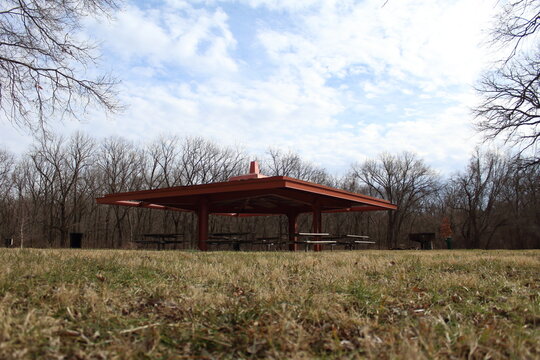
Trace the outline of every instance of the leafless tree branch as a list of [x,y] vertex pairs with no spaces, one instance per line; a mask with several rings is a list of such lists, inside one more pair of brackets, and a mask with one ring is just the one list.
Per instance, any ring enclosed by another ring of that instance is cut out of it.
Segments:
[[87,111],[89,106],[97,106],[113,112],[122,109],[116,98],[115,87],[117,81],[109,75],[90,76],[88,69],[97,63],[96,46],[77,37],[82,17],[109,14],[118,7],[118,0],[7,0],[2,2],[0,13],[0,109],[7,122],[32,128],[45,126],[52,118],[78,117]]

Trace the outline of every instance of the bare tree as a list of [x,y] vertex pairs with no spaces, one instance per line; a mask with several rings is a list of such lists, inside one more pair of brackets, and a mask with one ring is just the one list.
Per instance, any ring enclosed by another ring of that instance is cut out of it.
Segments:
[[115,137],[111,137],[102,141],[96,161],[96,165],[101,173],[101,177],[100,181],[105,191],[112,193],[127,191],[133,191],[139,189],[142,178],[140,171],[142,156],[135,145],[122,138]]
[[483,98],[483,102],[474,109],[475,113],[478,119],[477,126],[482,131],[491,139],[502,136],[508,141],[522,145],[520,153],[531,148],[535,155],[527,164],[531,165],[538,164],[540,159],[536,145],[540,136],[540,100],[539,96],[540,82],[540,52],[534,58],[528,57],[522,60],[512,61],[496,71],[485,75],[481,82],[479,90]]
[[170,137],[160,137],[149,146],[147,153],[150,158],[150,162],[154,171],[150,174],[158,181],[152,186],[157,187],[165,186],[169,187],[181,184],[180,170],[177,163],[179,156],[179,138],[175,136]]
[[509,181],[510,161],[494,153],[482,153],[478,150],[472,158],[466,171],[458,174],[451,179],[450,186],[454,193],[454,207],[461,215],[461,234],[466,241],[467,247],[478,248],[482,247],[489,248],[494,235],[498,229],[507,223],[508,215],[499,211],[502,193]]
[[267,150],[268,160],[263,163],[265,171],[268,171],[268,175],[277,176],[288,176],[307,181],[315,182],[321,184],[330,185],[333,181],[325,169],[320,168],[304,160],[297,154],[293,152],[284,152],[278,149],[271,149],[273,148]]
[[119,109],[114,90],[115,80],[105,75],[95,77],[88,75],[88,67],[96,64],[95,46],[88,41],[82,40],[77,31],[81,28],[81,18],[109,13],[117,8],[118,0],[5,0],[0,3],[0,109],[8,120],[15,124],[33,127],[37,125],[43,126],[53,117],[76,116],[87,109],[88,105],[97,105],[111,111]]
[[[121,138],[112,137],[106,139],[101,143],[96,162],[97,168],[99,173],[98,178],[102,193],[112,193],[137,190],[140,189],[143,178],[141,171],[143,155],[133,144]],[[108,212],[112,211],[114,215],[114,227],[116,230],[118,243],[115,244],[113,238],[110,245],[122,247],[124,243],[123,224],[124,220],[128,215],[130,208],[115,206],[113,207],[108,207],[105,218],[105,241],[107,241],[109,236],[109,232],[107,228],[109,220]]]
[[[22,249],[25,245],[26,247],[27,229],[28,226],[37,224],[37,214],[38,208],[37,204],[30,195],[33,181],[35,181],[34,177],[31,171],[31,165],[28,159],[26,158],[17,163],[13,171],[13,185],[15,192],[14,196],[15,196],[17,203],[16,209],[17,217],[16,215],[20,246]],[[32,222],[28,219],[32,218]]]
[[388,247],[397,247],[399,235],[405,220],[411,215],[416,208],[421,206],[423,201],[438,189],[438,180],[434,171],[414,154],[407,152],[398,155],[382,154],[375,160],[367,160],[363,163],[353,165],[353,176],[366,185],[371,194],[385,199],[397,205],[398,209],[394,211],[388,211],[386,239]]
[[0,150],[0,198],[4,198],[9,192],[12,186],[12,183],[10,175],[12,171],[15,161],[14,155],[6,150]]
[[[513,0],[505,4],[491,35],[493,43],[510,49],[510,53],[495,70],[486,72],[481,79],[477,90],[483,99],[473,110],[477,120],[477,128],[486,135],[487,139],[501,138],[521,147],[521,152],[528,154],[532,153],[530,160],[526,165],[534,165],[540,163],[540,154],[537,145],[540,134],[540,101],[539,97],[540,81],[540,49],[538,49],[538,29],[540,25],[540,2],[529,0]],[[529,43],[529,47],[522,46],[525,41]],[[532,46],[532,52],[527,49]]]
[[13,182],[12,176],[15,159],[13,154],[5,150],[0,150],[0,236],[10,236],[13,231],[12,222],[13,219],[11,206],[13,206],[12,196]]
[[78,187],[81,183],[83,171],[90,166],[93,147],[93,140],[84,135],[77,133],[65,143],[63,137],[50,139],[43,138],[35,145],[30,154],[33,165],[40,179],[42,193],[40,194],[49,206],[45,211],[48,215],[49,245],[53,245],[54,239],[51,230],[57,230],[60,235],[60,246],[65,247],[67,243],[67,238],[70,227],[74,225],[76,221],[77,205],[75,200],[79,191]]
[[181,173],[182,185],[188,185],[201,184],[219,181],[226,181],[230,176],[237,175],[242,171],[246,161],[245,155],[241,150],[232,148],[221,147],[205,139],[196,137],[197,138],[186,138],[182,144],[181,153],[178,165]]
[[497,244],[500,246],[516,248],[540,247],[540,167],[536,166],[524,167],[520,165],[521,158],[512,158],[506,161],[510,161],[508,178],[501,192],[500,201],[498,205],[498,212],[505,216],[505,227],[499,237],[505,242]]
[[506,60],[506,62],[512,59],[518,53],[523,42],[539,34],[537,32],[540,26],[540,3],[533,0],[512,0],[507,2],[503,5],[502,10],[497,17],[495,26],[491,32],[492,43],[495,45],[510,46],[510,53]]

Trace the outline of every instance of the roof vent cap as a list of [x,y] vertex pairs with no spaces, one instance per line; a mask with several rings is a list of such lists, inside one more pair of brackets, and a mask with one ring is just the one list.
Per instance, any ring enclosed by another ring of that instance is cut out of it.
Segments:
[[242,175],[238,176],[230,177],[229,180],[230,181],[244,180],[255,179],[264,178],[268,176],[260,174],[260,172],[259,165],[257,161],[251,161],[250,164],[249,174]]

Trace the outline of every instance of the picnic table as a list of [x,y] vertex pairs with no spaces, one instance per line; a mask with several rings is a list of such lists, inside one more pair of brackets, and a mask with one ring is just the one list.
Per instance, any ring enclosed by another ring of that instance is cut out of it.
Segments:
[[304,232],[300,232],[298,233],[294,233],[295,237],[302,238],[308,238],[304,240],[298,240],[291,243],[296,244],[303,244],[305,247],[305,251],[309,250],[310,246],[323,245],[335,245],[336,241],[327,237],[331,235],[328,233]]
[[209,237],[207,243],[209,244],[218,246],[223,245],[232,245],[232,249],[235,251],[240,251],[241,244],[248,244],[254,242],[246,237],[252,233],[249,232],[220,232],[218,233],[212,233]]
[[337,244],[340,245],[344,245],[345,249],[354,250],[358,248],[356,247],[362,244],[375,244],[376,242],[375,241],[371,241],[369,236],[363,235],[346,234],[344,235],[340,235],[336,236]]
[[158,250],[163,250],[165,246],[169,244],[183,243],[185,242],[184,238],[179,240],[179,238],[183,238],[184,234],[182,233],[148,233],[141,236],[145,239],[135,240],[131,241],[139,244],[157,244]]
[[251,242],[252,245],[264,245],[267,251],[271,250],[272,247],[276,247],[281,250],[284,243],[282,237],[278,236],[265,236],[261,237],[257,237],[254,241]]
[[329,233],[310,233],[304,232],[300,233],[295,233],[295,236],[300,237],[307,237],[313,239],[303,240],[299,240],[292,243],[305,245],[305,249],[307,252],[310,246],[319,245],[332,245],[331,250],[337,245],[344,245],[345,249],[351,250],[356,249],[358,245],[363,244],[375,244],[375,242],[369,240],[369,236],[361,235],[348,234],[342,235],[332,235]]

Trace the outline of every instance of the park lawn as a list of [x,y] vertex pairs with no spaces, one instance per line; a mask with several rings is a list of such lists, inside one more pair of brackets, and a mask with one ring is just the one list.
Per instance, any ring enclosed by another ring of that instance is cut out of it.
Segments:
[[1,249],[0,257],[0,358],[81,359],[140,359],[199,358],[203,359],[282,358],[375,358],[379,359],[498,358],[527,359],[540,358],[540,251],[359,251],[310,253],[266,252],[210,252],[91,250],[37,250]]

